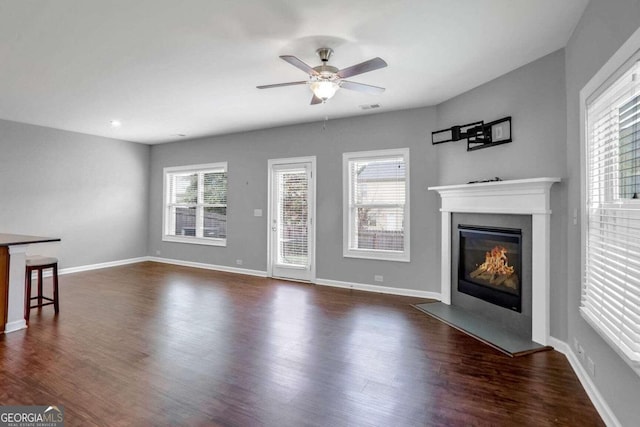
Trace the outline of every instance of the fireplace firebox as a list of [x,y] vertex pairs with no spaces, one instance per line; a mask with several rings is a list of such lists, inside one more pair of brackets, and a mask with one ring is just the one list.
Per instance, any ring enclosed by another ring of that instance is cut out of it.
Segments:
[[521,230],[517,229],[480,227],[460,224],[458,227],[459,237],[458,291],[475,297],[496,305],[518,312],[522,311],[522,300],[521,283],[522,279],[521,268],[522,263]]

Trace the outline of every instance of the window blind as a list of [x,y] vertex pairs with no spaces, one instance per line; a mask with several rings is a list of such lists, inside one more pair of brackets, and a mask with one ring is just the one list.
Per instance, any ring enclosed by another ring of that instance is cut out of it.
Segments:
[[351,159],[348,164],[349,182],[349,249],[364,251],[379,251],[391,253],[403,253],[405,249],[405,211],[407,188],[407,168],[405,156],[401,154],[356,158]]
[[198,239],[223,241],[226,237],[227,183],[226,163],[187,167],[165,168],[166,195],[165,210],[164,238],[179,241],[197,240]]
[[202,172],[203,177],[202,182],[203,182],[202,189],[203,192],[202,201],[203,212],[202,235],[204,237],[221,239],[226,237],[227,203],[227,174],[226,170],[216,170],[210,171]]
[[275,177],[278,187],[278,256],[277,263],[283,265],[292,265],[308,267],[309,263],[308,254],[308,213],[309,209],[308,202],[308,187],[309,183],[306,169],[293,170],[289,169],[276,171]]
[[606,85],[586,102],[586,211],[585,274],[582,293],[581,310],[584,317],[616,350],[624,355],[636,368],[640,368],[640,199],[640,133],[640,66],[635,62]]

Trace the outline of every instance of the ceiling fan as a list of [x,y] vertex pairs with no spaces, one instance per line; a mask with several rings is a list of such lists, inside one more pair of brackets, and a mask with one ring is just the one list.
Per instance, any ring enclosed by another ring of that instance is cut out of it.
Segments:
[[333,50],[329,48],[321,48],[316,51],[322,62],[320,66],[312,67],[296,57],[291,55],[284,55],[279,57],[292,65],[309,74],[309,80],[307,80],[267,85],[257,86],[258,89],[264,89],[287,86],[308,84],[313,94],[311,101],[311,105],[323,103],[333,97],[339,88],[374,94],[379,94],[384,92],[385,88],[344,80],[346,78],[361,74],[378,69],[386,67],[387,63],[382,59],[377,57],[361,63],[339,70],[335,67],[328,65],[328,62]]

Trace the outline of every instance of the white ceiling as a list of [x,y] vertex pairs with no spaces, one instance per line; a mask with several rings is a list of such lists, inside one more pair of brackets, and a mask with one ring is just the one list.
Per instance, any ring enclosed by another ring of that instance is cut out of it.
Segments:
[[[437,104],[564,46],[589,0],[323,0],[319,1],[281,0],[0,0],[0,118],[10,120],[149,144],[284,125]],[[306,79],[305,74],[277,57],[284,54],[294,55],[313,66],[320,64],[314,50],[326,46],[335,49],[330,64],[342,68],[379,56],[390,66],[349,79],[387,88],[383,95],[369,95],[342,89],[326,104],[310,106],[311,93],[305,85],[259,90],[254,86]],[[362,112],[360,105],[379,103],[381,108]],[[114,130],[109,121],[120,120],[123,126]]]

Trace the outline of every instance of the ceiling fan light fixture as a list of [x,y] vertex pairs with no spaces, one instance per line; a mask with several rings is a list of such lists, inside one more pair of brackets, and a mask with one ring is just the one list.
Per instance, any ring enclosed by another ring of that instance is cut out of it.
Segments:
[[310,83],[310,87],[315,96],[321,99],[325,102],[334,96],[340,86],[336,81],[328,80],[317,80]]

